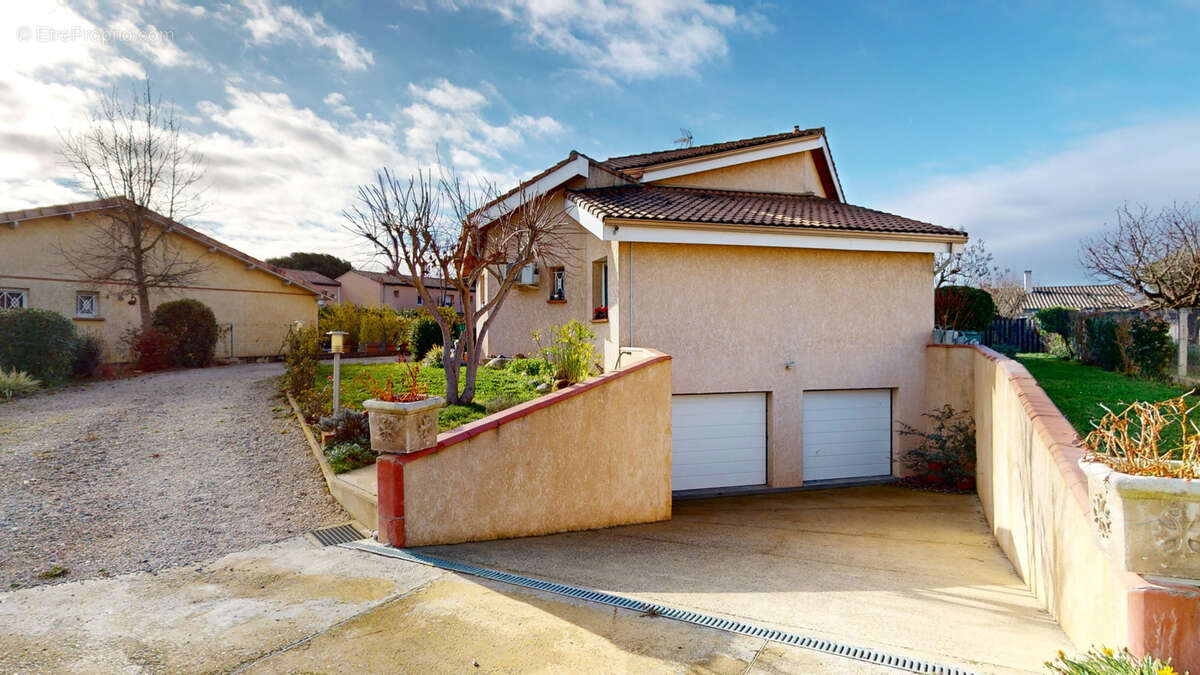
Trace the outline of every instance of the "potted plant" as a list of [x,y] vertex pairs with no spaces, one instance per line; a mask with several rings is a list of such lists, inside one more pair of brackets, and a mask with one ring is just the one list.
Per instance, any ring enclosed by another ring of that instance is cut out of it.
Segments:
[[1092,514],[1099,542],[1125,570],[1136,573],[1195,579],[1200,577],[1200,481],[1193,480],[1200,477],[1200,433],[1187,418],[1195,409],[1182,397],[1156,403],[1135,402],[1119,412],[1109,410],[1084,441],[1086,452],[1079,465],[1087,477]]
[[362,373],[365,383],[372,396],[363,402],[363,408],[367,410],[370,430],[371,448],[378,453],[402,454],[415,452],[435,445],[438,431],[438,410],[446,403],[443,397],[428,395],[426,387],[419,380],[420,365],[411,362],[404,367],[404,382],[399,391],[390,377],[381,385],[368,373]]

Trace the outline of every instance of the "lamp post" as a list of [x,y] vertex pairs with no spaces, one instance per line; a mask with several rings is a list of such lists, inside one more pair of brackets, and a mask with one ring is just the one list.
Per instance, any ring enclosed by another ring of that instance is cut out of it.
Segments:
[[340,408],[340,359],[344,349],[344,336],[348,334],[346,331],[331,331],[326,334],[330,336],[330,350],[333,355],[334,361],[332,404],[332,411],[333,415],[337,415]]

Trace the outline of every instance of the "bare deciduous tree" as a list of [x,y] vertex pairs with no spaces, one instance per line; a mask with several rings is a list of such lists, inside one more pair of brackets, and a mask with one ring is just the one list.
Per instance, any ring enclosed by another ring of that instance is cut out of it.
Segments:
[[1156,212],[1145,206],[1131,207],[1126,205],[1117,210],[1117,222],[1101,236],[1085,241],[1081,255],[1083,266],[1096,276],[1107,279],[1145,298],[1156,308],[1190,308],[1200,305],[1200,220],[1192,204],[1184,203],[1165,207]]
[[81,244],[59,250],[69,264],[93,283],[110,282],[125,284],[139,306],[142,330],[151,327],[150,290],[186,284],[208,267],[197,258],[188,257],[170,236],[171,223],[197,214],[200,208],[198,184],[203,174],[202,158],[181,137],[181,127],[173,106],[153,96],[147,80],[143,89],[134,89],[127,102],[122,100],[115,89],[103,99],[88,129],[64,135],[62,153],[67,165],[77,173],[81,182],[100,199],[116,198],[113,205]]
[[996,308],[996,315],[1001,317],[1010,318],[1020,316],[1027,294],[1022,283],[1016,280],[1007,274],[998,274],[981,282],[981,287],[991,294]]
[[[430,313],[439,324],[445,347],[446,402],[456,405],[473,401],[482,342],[510,290],[519,278],[521,268],[536,261],[549,266],[571,250],[565,213],[550,196],[521,189],[506,197],[514,207],[501,214],[492,214],[485,207],[496,191],[487,185],[473,186],[446,171],[421,171],[403,180],[385,169],[378,172],[376,182],[359,188],[357,204],[345,212],[349,231],[365,239],[394,274],[409,274],[426,307],[436,307],[435,295],[425,286],[426,277],[438,277],[456,289],[465,327],[455,347],[451,350],[453,329],[451,321],[436,310]],[[468,307],[468,298],[489,273],[498,286],[492,296]],[[460,394],[459,364],[466,366]]]
[[980,285],[986,279],[999,273],[999,268],[994,265],[992,254],[986,250],[983,240],[974,240],[965,245],[962,250],[956,253],[937,254],[934,258],[934,269],[935,289],[949,284],[964,285]]

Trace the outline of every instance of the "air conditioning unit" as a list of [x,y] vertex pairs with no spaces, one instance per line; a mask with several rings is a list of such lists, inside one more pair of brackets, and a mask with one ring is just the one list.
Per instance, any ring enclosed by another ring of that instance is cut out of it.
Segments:
[[522,267],[519,272],[516,283],[521,286],[537,286],[539,283],[539,271],[536,263],[531,263]]

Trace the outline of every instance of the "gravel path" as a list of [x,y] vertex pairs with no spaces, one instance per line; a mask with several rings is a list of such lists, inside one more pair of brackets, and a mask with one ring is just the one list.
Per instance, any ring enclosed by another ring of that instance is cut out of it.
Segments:
[[[79,387],[0,404],[0,582],[6,587],[27,586],[166,567],[199,561],[349,520],[327,491],[319,469],[286,401],[275,397],[275,377],[283,372],[280,364],[255,364],[161,373]],[[70,570],[59,577],[41,578],[56,566]]]

